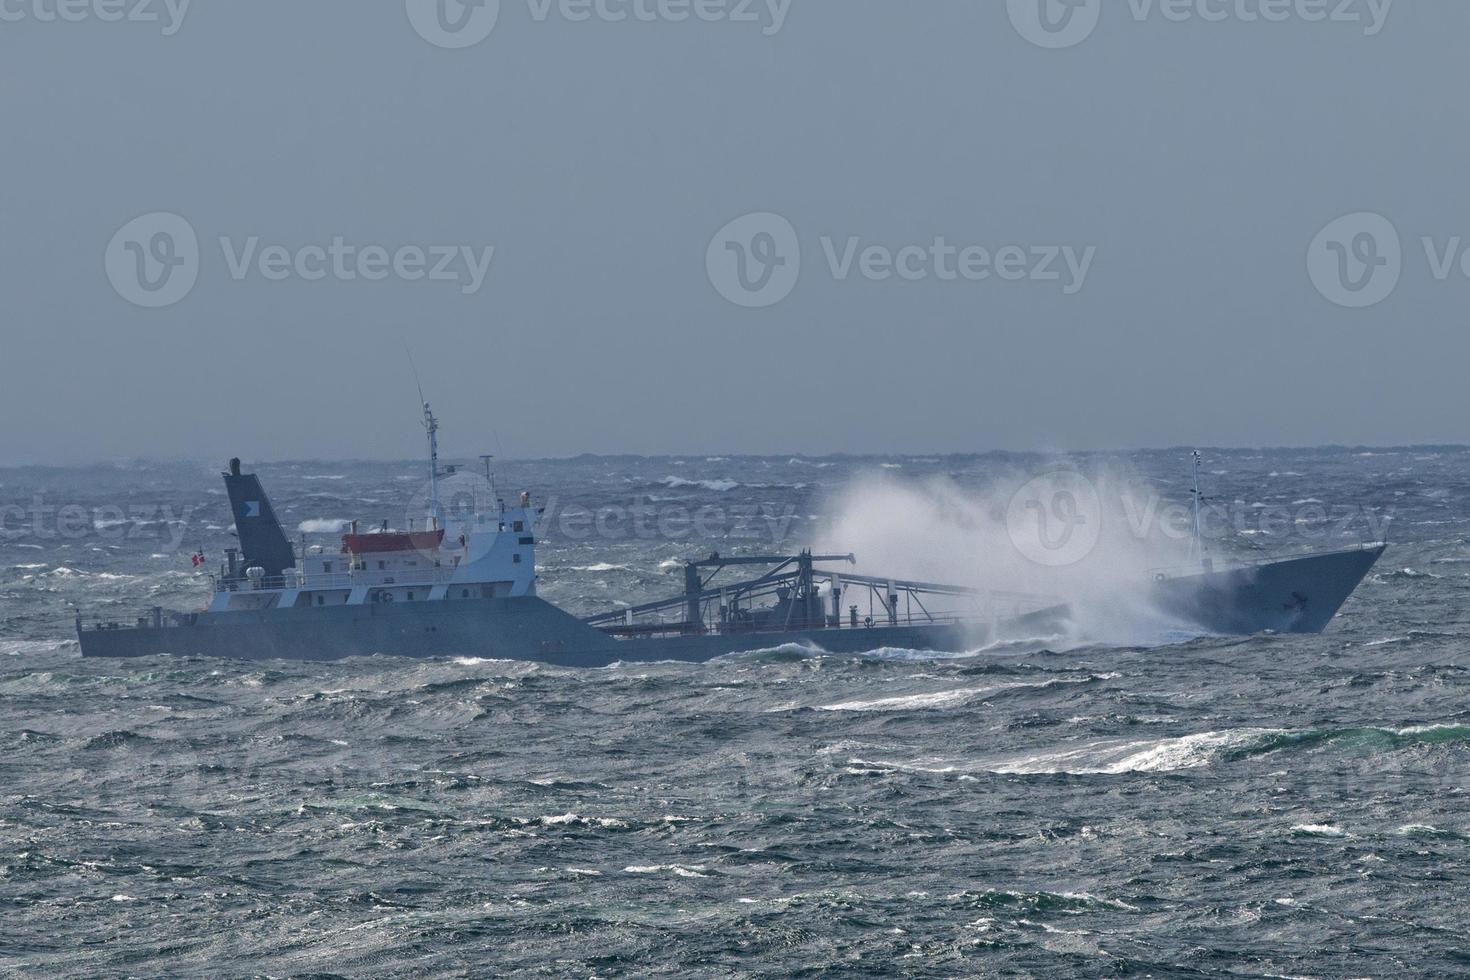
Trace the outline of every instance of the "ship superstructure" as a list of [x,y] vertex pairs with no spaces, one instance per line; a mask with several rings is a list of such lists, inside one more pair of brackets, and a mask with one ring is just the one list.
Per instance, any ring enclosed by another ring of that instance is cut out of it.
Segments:
[[408,529],[391,529],[386,523],[365,530],[356,521],[346,527],[337,553],[290,544],[278,520],[257,476],[242,473],[239,459],[232,459],[224,476],[241,548],[228,550],[208,613],[315,607],[355,606],[535,596],[535,512],[528,493],[522,493],[516,507],[494,498],[489,508],[463,507],[447,514],[438,494],[442,479],[456,472],[439,469],[438,424],[428,403],[423,405],[430,448],[430,474],[427,510],[422,519],[410,518]]

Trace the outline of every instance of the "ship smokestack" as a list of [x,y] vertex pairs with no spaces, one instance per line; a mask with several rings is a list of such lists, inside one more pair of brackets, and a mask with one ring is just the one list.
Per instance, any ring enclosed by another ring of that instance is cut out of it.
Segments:
[[224,477],[245,566],[263,568],[265,577],[274,578],[281,576],[285,569],[295,567],[295,557],[290,543],[276,517],[270,502],[258,478],[253,474],[242,474],[239,459],[231,459],[230,470]]

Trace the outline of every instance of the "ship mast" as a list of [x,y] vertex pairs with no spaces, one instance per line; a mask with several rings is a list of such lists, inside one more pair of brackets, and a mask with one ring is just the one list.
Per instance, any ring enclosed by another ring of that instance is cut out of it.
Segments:
[[432,412],[429,402],[425,399],[422,385],[410,350],[405,348],[414,377],[423,413],[429,449],[430,479],[430,498],[429,502],[431,530],[438,530],[443,525],[441,505],[439,499],[437,482],[440,474],[438,460],[438,422]]
[[437,432],[438,434],[438,422],[433,414],[429,402],[423,402],[424,422],[428,440],[430,469],[430,515],[433,522],[433,529],[437,530],[440,524],[441,507],[438,495],[437,483],[439,475]]
[[1191,552],[1191,559],[1203,559],[1203,548],[1201,526],[1201,480],[1200,476],[1202,456],[1196,449],[1193,453],[1193,538]]

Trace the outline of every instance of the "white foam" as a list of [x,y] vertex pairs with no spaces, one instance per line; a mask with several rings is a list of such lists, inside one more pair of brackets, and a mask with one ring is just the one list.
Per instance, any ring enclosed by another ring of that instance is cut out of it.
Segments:
[[692,866],[685,866],[677,864],[663,864],[661,865],[639,866],[628,866],[623,869],[624,873],[635,874],[655,874],[663,872],[671,872],[679,877],[702,878],[709,877],[708,868],[696,865]]
[[1437,836],[1445,833],[1435,826],[1427,824],[1407,824],[1396,829],[1395,833],[1401,836]]
[[921,709],[945,708],[963,704],[985,695],[1020,689],[1041,689],[1056,685],[1085,683],[1095,680],[1109,680],[1120,676],[1114,673],[1075,678],[1059,678],[1036,682],[1016,682],[993,685],[896,696],[871,700],[848,701],[829,705],[818,706],[816,710],[829,711],[899,711]]
[[659,482],[670,488],[698,487],[715,492],[727,492],[741,486],[738,482],[726,479],[718,480],[690,480],[670,475]]
[[1114,775],[1135,772],[1163,772],[1204,767],[1214,762],[1222,751],[1252,742],[1277,731],[1262,729],[1238,729],[1216,732],[1209,732],[1156,740],[1096,742],[1084,744],[1075,748],[1056,750],[985,766],[988,771],[1000,774],[1029,775],[1047,774]]
[[1348,835],[1342,828],[1335,825],[1321,824],[1298,824],[1291,828],[1291,833],[1307,836],[1315,836],[1333,838],[1343,838]]
[[58,641],[27,641],[0,641],[0,655],[7,656],[33,656],[39,654],[54,653],[76,645],[76,640]]
[[608,829],[624,829],[629,826],[626,822],[613,818],[592,818],[584,817],[574,813],[567,813],[561,815],[540,817],[537,822],[545,826],[596,826]]

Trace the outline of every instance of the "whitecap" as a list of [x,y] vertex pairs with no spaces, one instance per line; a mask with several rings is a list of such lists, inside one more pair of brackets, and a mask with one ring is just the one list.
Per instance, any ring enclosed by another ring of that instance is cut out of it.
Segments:
[[1291,827],[1291,833],[1299,835],[1332,838],[1342,838],[1348,835],[1340,826],[1326,824],[1298,824]]
[[915,709],[948,707],[965,703],[981,695],[1004,689],[1004,686],[988,686],[890,697],[864,701],[852,701],[820,706],[816,710],[827,711],[899,711]]
[[1072,678],[1058,678],[1035,682],[1017,682],[933,692],[901,695],[871,700],[858,700],[818,706],[816,710],[827,711],[898,711],[934,708],[945,708],[963,704],[985,695],[1023,689],[1042,689],[1057,685],[1086,683],[1091,681],[1116,679],[1119,675],[1114,673]]
[[665,478],[660,482],[671,488],[698,487],[715,492],[724,493],[741,485],[736,481],[726,479],[716,480],[690,480],[674,476],[670,476]]
[[1068,774],[1079,775],[1114,775],[1135,772],[1164,772],[1204,767],[1216,761],[1222,751],[1257,741],[1263,736],[1280,733],[1274,730],[1258,729],[1240,729],[1196,734],[1156,740],[1097,742],[986,765],[987,771],[1009,775]]
[[537,822],[544,826],[596,826],[606,829],[627,829],[628,823],[614,818],[592,818],[584,817],[574,813],[568,813],[560,815],[539,817]]
[[676,864],[663,864],[661,865],[637,866],[624,867],[623,872],[631,874],[655,874],[663,872],[670,872],[681,877],[702,878],[709,877],[709,868],[697,865],[687,866]]

